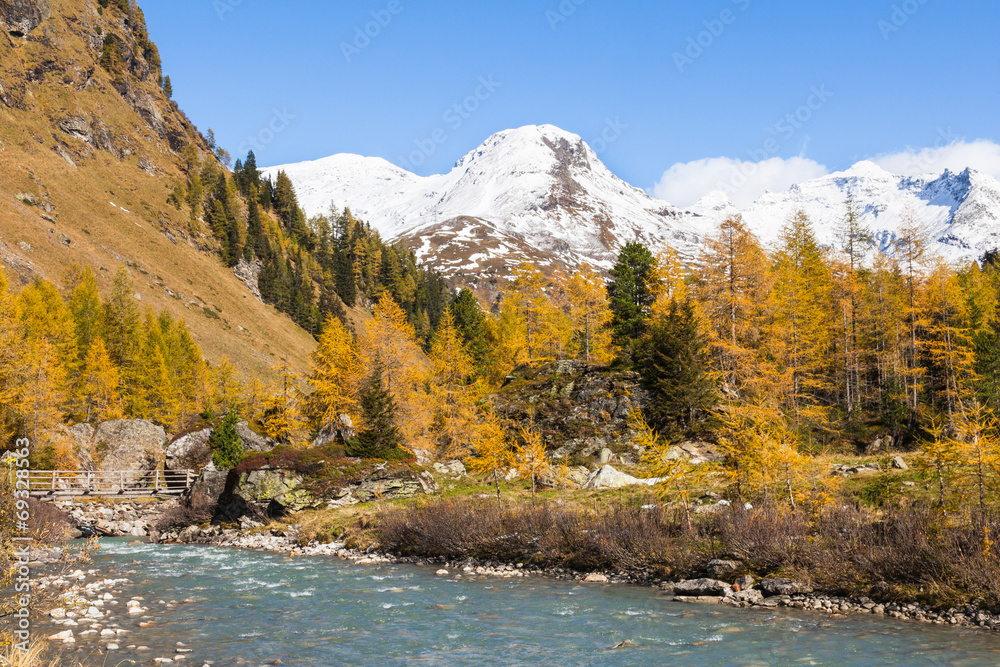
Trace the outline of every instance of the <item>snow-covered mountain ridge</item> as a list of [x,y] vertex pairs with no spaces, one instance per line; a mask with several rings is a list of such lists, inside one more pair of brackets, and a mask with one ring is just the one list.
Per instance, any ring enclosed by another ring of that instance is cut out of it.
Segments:
[[[449,173],[424,178],[381,159],[341,153],[320,160],[270,167],[263,172],[273,177],[282,169],[291,178],[303,207],[310,216],[350,207],[354,215],[372,224],[386,238],[404,240],[426,262],[448,275],[469,279],[506,272],[512,264],[529,259],[545,266],[574,266],[584,261],[608,268],[622,244],[636,239],[654,247],[667,244],[689,257],[697,256],[701,240],[729,215],[740,213],[722,192],[711,193],[687,211],[652,197],[615,176],[580,137],[547,124],[499,132],[460,159]],[[1000,182],[988,175],[971,170],[915,177],[896,176],[865,160],[844,171],[799,184],[782,193],[766,193],[742,213],[749,226],[767,243],[774,240],[785,221],[799,208],[807,211],[822,242],[833,243],[837,224],[843,218],[845,198],[851,193],[879,242],[888,247],[907,210],[923,223],[945,256],[953,259],[977,257],[1000,244]]]

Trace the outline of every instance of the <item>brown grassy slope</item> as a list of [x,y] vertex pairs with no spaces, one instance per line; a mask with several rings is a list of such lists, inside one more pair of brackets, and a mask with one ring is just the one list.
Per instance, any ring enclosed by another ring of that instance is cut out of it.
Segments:
[[[165,200],[180,176],[179,154],[190,142],[207,155],[203,139],[183,114],[162,93],[147,63],[134,51],[134,35],[119,11],[109,8],[98,16],[95,3],[84,0],[51,0],[51,15],[23,39],[0,32],[0,257],[0,261],[17,284],[39,275],[57,282],[70,262],[91,265],[105,290],[119,265],[127,265],[143,304],[185,320],[210,361],[226,356],[249,376],[265,374],[285,356],[293,367],[303,369],[314,343],[311,337],[270,306],[260,303],[218,258],[215,245],[202,222],[189,223],[187,210],[178,211]],[[127,45],[125,71],[112,75],[98,64],[104,37],[111,35]],[[67,121],[83,119],[89,139],[66,131]],[[24,192],[35,197],[39,205],[27,205],[15,196]]]

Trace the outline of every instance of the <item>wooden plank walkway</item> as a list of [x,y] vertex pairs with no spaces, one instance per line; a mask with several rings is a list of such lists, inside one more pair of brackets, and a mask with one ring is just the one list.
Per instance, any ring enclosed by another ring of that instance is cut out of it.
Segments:
[[179,496],[191,487],[196,476],[194,470],[166,471],[162,470],[150,471],[54,471],[30,470],[27,475],[31,497],[45,499],[63,499],[83,497],[106,498],[129,498],[171,496]]

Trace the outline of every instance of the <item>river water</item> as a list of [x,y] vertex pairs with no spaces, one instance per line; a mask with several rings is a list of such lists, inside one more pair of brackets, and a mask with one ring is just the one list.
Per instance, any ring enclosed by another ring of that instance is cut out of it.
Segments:
[[[1000,635],[860,616],[837,619],[803,612],[738,610],[718,606],[675,603],[654,589],[617,585],[585,585],[539,578],[510,579],[437,577],[433,566],[397,565],[364,566],[326,557],[287,558],[283,555],[207,547],[155,545],[105,539],[93,566],[131,580],[121,589],[119,611],[130,596],[142,595],[151,612],[140,618],[118,617],[128,639],[106,664],[120,664],[126,659],[149,665],[156,656],[173,657],[178,641],[192,650],[184,664],[201,666],[210,660],[216,666],[273,664],[321,666],[346,665],[785,665],[948,665],[1000,665]],[[88,656],[101,642],[95,638],[90,647],[79,646]],[[131,642],[150,647],[148,651],[127,650]],[[635,645],[611,649],[626,639]]]

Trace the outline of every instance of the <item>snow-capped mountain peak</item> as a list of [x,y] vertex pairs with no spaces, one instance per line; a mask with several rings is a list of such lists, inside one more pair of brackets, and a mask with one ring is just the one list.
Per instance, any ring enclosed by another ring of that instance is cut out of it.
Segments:
[[972,170],[915,176],[897,176],[866,159],[842,171],[794,185],[786,192],[768,192],[741,212],[723,191],[711,192],[688,210],[681,210],[634,187],[614,175],[580,136],[551,125],[532,125],[496,133],[459,159],[450,173],[421,177],[382,159],[346,154],[264,170],[273,177],[283,169],[292,180],[306,213],[311,216],[349,208],[388,238],[406,242],[422,259],[447,275],[465,276],[468,282],[489,273],[504,273],[521,261],[530,260],[541,265],[574,266],[584,261],[607,269],[622,245],[637,239],[655,248],[668,244],[690,259],[698,256],[701,240],[726,218],[739,213],[765,243],[774,241],[789,218],[801,209],[811,218],[820,241],[832,244],[849,195],[882,246],[887,252],[905,216],[915,215],[947,258],[973,258],[1000,245],[1000,183],[990,175]]

